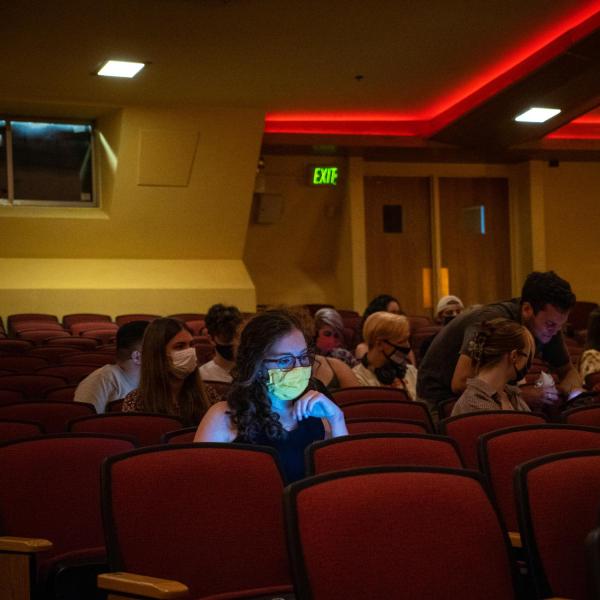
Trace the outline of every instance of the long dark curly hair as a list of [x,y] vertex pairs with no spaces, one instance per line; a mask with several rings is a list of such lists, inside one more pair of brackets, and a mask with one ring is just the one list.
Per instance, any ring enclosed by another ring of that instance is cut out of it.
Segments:
[[281,338],[296,329],[302,332],[309,349],[309,341],[298,318],[290,311],[277,309],[265,311],[252,318],[245,326],[241,334],[236,361],[235,377],[227,400],[230,418],[237,428],[239,437],[248,442],[254,442],[260,434],[264,434],[271,439],[282,439],[287,435],[279,420],[279,415],[271,410],[271,404],[266,390],[267,371],[263,363],[264,359],[270,355],[272,346]]

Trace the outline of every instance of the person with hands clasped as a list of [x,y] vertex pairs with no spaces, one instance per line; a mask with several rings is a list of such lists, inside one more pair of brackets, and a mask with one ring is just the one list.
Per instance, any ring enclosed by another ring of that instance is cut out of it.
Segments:
[[332,400],[315,389],[311,379],[312,354],[297,317],[284,310],[268,310],[258,315],[248,322],[242,333],[237,354],[235,376],[227,401],[217,403],[210,408],[198,427],[194,442],[241,442],[271,446],[278,452],[287,481],[291,482],[304,477],[304,450],[312,441],[348,434],[342,411]]

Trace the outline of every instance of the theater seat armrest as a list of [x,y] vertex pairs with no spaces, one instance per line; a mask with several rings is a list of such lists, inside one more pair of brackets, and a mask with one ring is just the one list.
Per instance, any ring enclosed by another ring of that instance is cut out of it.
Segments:
[[13,536],[0,536],[0,551],[4,552],[25,553],[35,553],[45,551],[51,549],[53,545],[49,540],[38,538],[12,537]]
[[515,548],[522,548],[522,542],[521,537],[519,532],[515,532],[509,531],[511,532],[508,532],[510,542],[512,547]]
[[183,584],[177,581],[152,577],[126,572],[112,572],[98,575],[97,579],[98,587],[111,592],[110,598],[116,599],[120,598],[119,593],[125,594],[127,598],[174,599],[189,597],[189,589]]

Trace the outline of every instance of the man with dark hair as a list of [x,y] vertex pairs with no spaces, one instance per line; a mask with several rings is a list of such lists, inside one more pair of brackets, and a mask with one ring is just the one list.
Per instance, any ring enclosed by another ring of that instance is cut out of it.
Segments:
[[238,308],[234,306],[226,306],[222,304],[214,304],[208,311],[205,321],[208,334],[215,346],[215,355],[212,360],[200,366],[200,373],[203,380],[208,381],[219,381],[228,383],[232,381],[231,371],[235,364],[235,354],[238,329],[242,321],[242,316]]
[[116,364],[108,364],[94,371],[79,383],[75,391],[74,401],[93,404],[99,414],[105,412],[106,406],[111,401],[125,397],[129,392],[138,387],[141,367],[141,349],[143,336],[149,321],[132,321],[121,326],[118,330],[116,338]]
[[[424,400],[433,408],[442,401],[461,394],[466,387],[466,381],[475,375],[472,361],[468,351],[468,344],[479,324],[484,321],[499,317],[507,318],[525,325],[534,336],[536,343],[536,353],[547,361],[559,378],[558,390],[570,398],[581,391],[582,383],[576,369],[572,366],[561,330],[576,299],[568,282],[552,271],[530,273],[523,286],[521,297],[504,302],[495,303],[463,312],[442,329],[432,343],[419,366],[417,385],[418,398]],[[555,403],[559,399],[553,391],[540,389],[540,402]]]

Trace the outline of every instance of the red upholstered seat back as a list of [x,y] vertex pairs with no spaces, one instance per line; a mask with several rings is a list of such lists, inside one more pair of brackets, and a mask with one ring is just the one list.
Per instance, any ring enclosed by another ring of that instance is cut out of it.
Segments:
[[600,449],[600,428],[550,424],[531,425],[509,428],[485,434],[480,439],[480,464],[487,477],[508,531],[518,531],[513,480],[514,469],[519,465],[535,458],[564,451],[588,449]]
[[112,434],[133,436],[139,446],[145,446],[159,444],[164,433],[183,427],[183,423],[176,417],[149,413],[107,413],[98,415],[86,416],[72,420],[69,424],[69,431]]
[[64,378],[68,384],[78,383],[99,367],[94,364],[69,364],[67,365],[57,365],[44,367],[37,370],[36,374],[41,375],[51,375]]
[[28,420],[41,422],[48,433],[62,433],[67,431],[68,422],[78,417],[91,415],[95,414],[95,408],[90,404],[71,402],[49,402],[29,402],[0,406],[0,419]]
[[42,425],[33,421],[0,420],[0,443],[6,442],[23,438],[33,437],[44,433]]
[[355,468],[388,465],[410,465],[441,466],[453,468],[463,468],[455,443],[449,438],[424,434],[363,434],[326,440],[312,443],[306,450],[306,470],[309,475]]
[[197,427],[193,426],[179,429],[167,432],[163,435],[161,439],[161,443],[179,444],[184,443],[192,443],[194,439]]
[[332,473],[302,480],[286,488],[284,502],[297,597],[318,600],[346,600],[350,598],[483,598],[491,600],[506,600],[514,597],[513,582],[507,539],[503,533],[496,513],[477,475],[463,470],[420,467],[379,467]]
[[407,394],[404,390],[389,387],[367,386],[357,386],[338,390],[333,393],[333,400],[340,406],[344,406],[349,403],[371,401],[391,400],[396,401],[410,400]]
[[600,507],[600,450],[590,450],[555,454],[528,462],[519,467],[515,475],[521,530],[539,597],[555,596],[581,599],[594,597],[586,592],[585,538],[597,524]]
[[600,405],[591,405],[572,409],[567,411],[562,414],[565,424],[582,425],[600,427]]
[[526,412],[510,411],[483,411],[460,415],[443,420],[440,424],[440,432],[456,440],[466,467],[473,469],[478,469],[477,443],[480,435],[503,428],[521,425],[534,424],[541,424],[547,421],[544,416]]
[[85,548],[104,546],[100,506],[100,466],[105,457],[133,449],[133,443],[122,439],[92,436],[67,436],[48,436],[0,445],[0,529],[3,535],[33,537],[49,539],[53,543],[52,556]]
[[0,376],[0,389],[20,391],[23,395],[25,399],[41,399],[46,391],[52,388],[66,385],[67,381],[62,377],[54,375],[30,374],[16,374],[14,375],[8,375]]
[[415,420],[423,423],[426,427],[428,431],[433,432],[433,427],[430,415],[425,404],[420,402],[384,400],[379,401],[369,400],[370,401],[347,403],[342,408],[344,414],[347,419],[356,418],[393,418]]
[[103,470],[103,495],[109,543],[108,547],[110,568],[177,580],[186,584],[194,597],[252,588],[289,584],[290,580],[284,535],[281,499],[283,484],[274,453],[269,449],[239,444],[192,444],[183,446],[164,445],[159,448],[143,449],[107,462]]
[[376,418],[366,419],[348,418],[346,421],[347,428],[350,435],[369,433],[427,433],[428,430],[425,422],[406,419],[394,419]]

